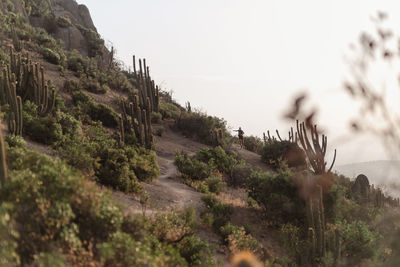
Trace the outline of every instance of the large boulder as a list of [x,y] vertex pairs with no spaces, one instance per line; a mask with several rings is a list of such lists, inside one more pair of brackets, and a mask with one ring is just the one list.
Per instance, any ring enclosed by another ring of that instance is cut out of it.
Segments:
[[352,188],[352,192],[355,194],[359,195],[360,197],[365,199],[368,198],[370,186],[369,180],[368,179],[366,175],[361,174],[357,176],[357,177]]

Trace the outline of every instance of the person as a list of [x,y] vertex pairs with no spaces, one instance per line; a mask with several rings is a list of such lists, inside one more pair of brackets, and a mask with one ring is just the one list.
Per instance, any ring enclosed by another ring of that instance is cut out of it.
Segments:
[[240,144],[240,148],[243,148],[244,142],[244,132],[241,128],[240,126],[238,130],[233,130],[237,132],[238,132],[238,136]]

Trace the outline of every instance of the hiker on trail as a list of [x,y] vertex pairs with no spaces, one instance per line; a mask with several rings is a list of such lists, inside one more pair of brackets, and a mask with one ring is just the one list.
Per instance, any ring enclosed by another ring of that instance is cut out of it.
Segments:
[[242,129],[241,128],[240,126],[238,130],[233,130],[237,132],[238,132],[238,136],[240,144],[240,148],[243,148],[244,142],[244,133]]

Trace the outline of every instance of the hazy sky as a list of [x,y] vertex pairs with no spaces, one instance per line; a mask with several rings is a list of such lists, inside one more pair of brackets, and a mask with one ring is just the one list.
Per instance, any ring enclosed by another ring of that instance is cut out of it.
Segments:
[[399,17],[399,1],[313,0],[167,0],[126,1],[120,0],[77,0],[88,6],[97,29],[104,39],[112,42],[117,51],[117,56],[128,66],[132,66],[132,55],[146,59],[150,66],[152,77],[167,90],[173,90],[173,97],[182,104],[186,101],[209,114],[225,118],[234,129],[241,125],[246,134],[261,136],[264,131],[278,129],[285,133],[288,125],[281,115],[287,110],[294,96],[301,92],[307,91],[312,97],[311,104],[319,107],[318,123],[328,132],[328,147],[338,149],[338,164],[381,159],[385,158],[383,151],[371,138],[360,138],[356,143],[353,138],[346,140],[340,137],[348,130],[348,118],[355,112],[354,104],[342,89],[344,78],[349,71],[343,56],[352,55],[348,45],[357,41],[362,30],[373,29],[370,18],[378,11],[388,11],[391,18]]

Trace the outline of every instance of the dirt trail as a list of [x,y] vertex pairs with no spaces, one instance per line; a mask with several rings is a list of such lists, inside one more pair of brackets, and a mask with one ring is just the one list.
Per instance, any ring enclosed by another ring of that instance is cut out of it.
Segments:
[[242,148],[237,144],[233,144],[232,147],[232,148],[240,157],[246,161],[251,165],[256,168],[262,171],[270,171],[270,170],[261,160],[261,159],[260,155]]
[[[150,214],[161,211],[176,210],[181,210],[193,205],[199,212],[202,207],[201,196],[202,194],[176,180],[178,172],[173,162],[176,151],[182,151],[189,154],[193,154],[199,149],[207,146],[184,137],[180,134],[173,131],[170,128],[171,123],[166,123],[164,126],[164,132],[162,137],[156,137],[156,149],[157,159],[161,174],[157,179],[149,183],[142,183],[142,185],[149,196],[149,207],[147,207],[146,214]],[[132,213],[137,213],[142,212],[142,208],[139,197],[126,194],[117,191],[113,191],[113,197],[125,206],[125,212]],[[162,127],[160,125],[153,127]]]

